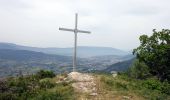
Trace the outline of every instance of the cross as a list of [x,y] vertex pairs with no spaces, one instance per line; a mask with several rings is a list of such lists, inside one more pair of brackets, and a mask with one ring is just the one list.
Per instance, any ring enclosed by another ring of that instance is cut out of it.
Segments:
[[78,15],[76,12],[75,17],[75,28],[73,29],[63,28],[59,28],[59,30],[66,31],[74,32],[75,37],[74,42],[74,50],[73,63],[73,72],[77,71],[75,70],[77,63],[77,33],[86,33],[90,34],[92,32],[81,30],[80,31],[77,27],[78,23]]

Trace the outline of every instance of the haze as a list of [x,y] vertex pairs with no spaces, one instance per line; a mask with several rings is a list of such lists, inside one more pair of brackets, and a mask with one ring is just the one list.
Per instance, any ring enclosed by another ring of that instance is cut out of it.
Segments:
[[58,29],[59,27],[74,28],[74,21],[75,13],[79,14],[78,28],[84,30],[88,30],[92,32],[90,35],[86,34],[78,34],[78,46],[97,46],[112,47],[121,49],[126,50],[130,50],[134,48],[140,44],[138,39],[140,35],[145,34],[151,35],[153,29],[161,30],[169,28],[170,24],[170,5],[169,7],[170,1],[168,0],[0,0],[0,42],[16,43],[22,45],[38,47],[72,47],[73,45],[74,36],[73,33],[60,31]]

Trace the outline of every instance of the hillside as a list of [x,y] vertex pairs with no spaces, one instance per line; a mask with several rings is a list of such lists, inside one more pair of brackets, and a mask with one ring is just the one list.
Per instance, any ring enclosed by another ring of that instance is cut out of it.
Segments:
[[103,70],[106,72],[116,71],[120,72],[125,71],[131,66],[135,59],[136,58],[132,58],[132,59],[120,62],[113,64],[109,66],[105,69]]
[[[106,100],[159,100],[166,100],[170,99],[170,97],[167,92],[163,92],[164,90],[169,91],[168,88],[162,88],[160,91],[158,88],[150,88],[155,86],[154,85],[154,84],[160,87],[165,87],[165,85],[154,79],[143,80],[139,80],[130,78],[125,75],[121,74],[115,77],[114,78],[111,74],[93,73],[89,74],[85,73],[78,73],[76,72],[67,74],[63,74],[55,76],[52,72],[46,71],[41,71],[37,73],[38,74],[27,76],[23,76],[6,79],[1,79],[0,82],[0,89],[1,93],[0,95],[1,99],[6,100],[10,99],[15,100],[21,99],[42,100],[48,100],[46,99],[53,100]],[[165,84],[168,85],[170,86],[170,84]],[[154,83],[151,82],[156,82]]]
[[30,51],[26,50],[16,50],[4,49],[0,49],[0,59],[9,60],[22,61],[20,62],[25,61],[31,61],[40,62],[40,61],[44,62],[53,61],[60,62],[67,61],[71,61],[71,57],[66,56],[54,55],[46,54],[39,52]]
[[0,49],[0,77],[13,76],[15,76],[21,72],[24,74],[30,74],[34,73],[39,70],[41,69],[52,70],[56,72],[57,73],[61,72],[63,69],[59,67],[65,66],[69,66],[64,69],[70,69],[71,71],[71,67],[69,67],[71,65],[72,59],[71,57],[56,55],[45,54],[40,52],[29,51],[25,50],[14,50],[4,49]]
[[[118,49],[117,49],[109,47],[93,47],[83,46],[79,46],[78,48],[77,46],[78,52],[78,57],[84,58],[96,56],[112,55],[124,56],[128,54],[129,53]],[[5,49],[20,50],[26,50],[40,52],[50,54],[62,55],[67,56],[72,56],[73,48],[43,48],[31,47],[18,45],[10,43],[0,43],[0,49]]]

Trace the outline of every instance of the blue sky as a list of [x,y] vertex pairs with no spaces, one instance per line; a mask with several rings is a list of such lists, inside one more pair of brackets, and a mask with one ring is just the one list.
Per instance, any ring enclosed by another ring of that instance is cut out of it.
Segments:
[[84,30],[88,30],[92,32],[90,35],[86,34],[78,34],[78,46],[97,46],[112,47],[127,50],[133,49],[139,45],[139,36],[143,34],[151,34],[153,29],[161,30],[162,29],[169,29],[170,25],[170,5],[169,7],[170,1],[168,0],[0,0],[0,42],[5,42],[14,43],[22,45],[38,47],[72,47],[73,45],[74,36],[73,33],[60,31],[57,29],[60,27],[74,28],[74,21],[75,13],[79,13],[79,17],[78,28]]

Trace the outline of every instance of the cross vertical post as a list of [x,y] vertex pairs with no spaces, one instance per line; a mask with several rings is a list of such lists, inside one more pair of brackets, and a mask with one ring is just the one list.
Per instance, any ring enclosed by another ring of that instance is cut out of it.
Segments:
[[75,37],[74,46],[74,50],[73,63],[73,72],[77,71],[75,70],[77,63],[77,58],[76,60],[77,56],[77,32],[78,18],[78,14],[76,12],[75,17],[75,32],[74,30]]
[[73,61],[73,72],[77,71],[76,70],[77,64],[77,33],[88,33],[88,34],[92,32],[82,30],[78,30],[78,15],[76,12],[75,17],[75,28],[73,29],[63,28],[59,28],[59,30],[65,31],[69,31],[74,32],[75,37],[74,40],[74,48]]

